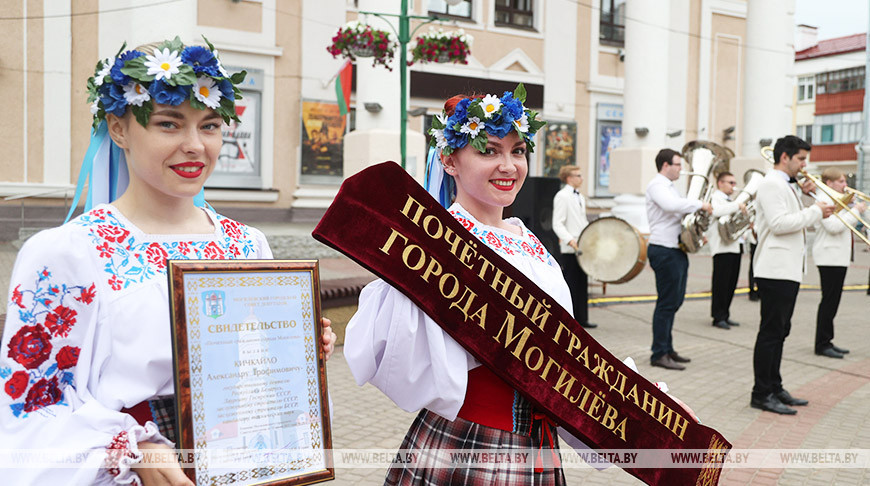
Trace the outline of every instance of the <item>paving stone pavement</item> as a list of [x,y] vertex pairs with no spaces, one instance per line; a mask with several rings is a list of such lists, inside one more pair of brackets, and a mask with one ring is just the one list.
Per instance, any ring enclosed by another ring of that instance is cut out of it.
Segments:
[[[790,337],[786,341],[782,365],[783,382],[793,395],[810,400],[809,407],[800,407],[796,416],[780,416],[750,408],[749,399],[752,382],[752,353],[759,320],[759,303],[749,301],[744,293],[735,297],[731,310],[732,318],[743,325],[726,331],[711,327],[709,299],[687,300],[677,316],[673,337],[678,352],[693,359],[684,372],[652,368],[648,363],[653,302],[599,306],[590,309],[590,320],[600,325],[589,333],[618,357],[633,356],[642,375],[654,381],[667,381],[672,393],[691,406],[704,423],[722,432],[738,448],[785,449],[870,449],[870,344],[868,322],[869,297],[864,290],[845,291],[836,321],[836,344],[852,350],[842,361],[813,355],[813,342],[816,310],[821,295],[817,289],[803,288],[799,294]],[[415,414],[402,411],[372,386],[356,386],[340,347],[328,364],[328,382],[333,405],[333,439],[335,449],[397,449]],[[869,484],[870,474],[866,470],[795,467],[784,469],[725,469],[720,485],[814,485]],[[603,471],[574,468],[565,470],[569,484],[626,485],[641,483],[615,466]],[[687,289],[690,294],[710,289],[711,258],[705,255],[691,255]],[[363,275],[367,272],[345,258],[328,255],[321,260],[321,275],[324,280]],[[651,294],[654,290],[654,276],[648,265],[637,278],[623,285],[607,285],[606,296]],[[383,483],[384,469],[337,469],[335,485],[363,485]],[[856,244],[856,260],[847,273],[846,285],[867,285],[870,254]],[[0,295],[8,295],[9,276],[16,252],[11,245],[0,243]],[[804,285],[818,285],[818,273],[811,261]],[[744,254],[739,287],[745,287],[748,256]],[[594,287],[593,299],[601,296],[602,287]]]

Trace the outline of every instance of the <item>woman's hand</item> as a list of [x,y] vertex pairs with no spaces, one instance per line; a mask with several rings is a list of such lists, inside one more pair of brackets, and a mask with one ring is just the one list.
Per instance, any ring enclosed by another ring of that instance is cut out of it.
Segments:
[[699,419],[693,410],[686,404],[678,398],[668,393],[666,394],[679,404],[689,415],[696,423],[700,423]]
[[[145,455],[142,462],[133,467],[145,486],[196,486],[186,477],[177,461],[175,451],[167,445],[148,442],[139,442],[138,447]],[[156,467],[152,464],[161,464]]]
[[325,360],[328,360],[333,353],[337,337],[331,328],[331,321],[324,317],[321,321],[323,329],[322,339],[325,356]]

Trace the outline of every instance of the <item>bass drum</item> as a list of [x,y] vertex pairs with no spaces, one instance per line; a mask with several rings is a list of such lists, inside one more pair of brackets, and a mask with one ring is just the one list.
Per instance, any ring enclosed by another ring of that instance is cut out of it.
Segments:
[[579,264],[589,277],[604,283],[625,283],[639,274],[642,270],[646,262],[647,246],[646,241],[637,229],[621,218],[610,216],[600,218],[589,224],[583,231],[578,240],[579,253],[578,260]]

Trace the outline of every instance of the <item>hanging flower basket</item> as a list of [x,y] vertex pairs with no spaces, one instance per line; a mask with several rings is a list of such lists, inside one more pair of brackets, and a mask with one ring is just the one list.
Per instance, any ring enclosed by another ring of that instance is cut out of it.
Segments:
[[411,51],[411,59],[408,64],[432,62],[444,63],[449,62],[467,64],[467,57],[470,53],[470,47],[473,40],[472,36],[467,34],[461,29],[455,32],[445,32],[441,30],[435,31],[430,28],[430,32],[417,36],[417,42]]
[[345,57],[353,62],[358,58],[373,58],[373,66],[382,65],[388,69],[393,70],[389,64],[393,58],[397,43],[387,31],[372,28],[371,26],[357,21],[351,21],[341,27],[332,39],[332,44],[327,47],[327,51],[335,57]]

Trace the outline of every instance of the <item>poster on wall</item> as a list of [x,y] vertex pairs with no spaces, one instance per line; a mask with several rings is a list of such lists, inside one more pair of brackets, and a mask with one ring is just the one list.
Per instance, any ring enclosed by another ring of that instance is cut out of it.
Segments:
[[550,122],[546,127],[544,167],[543,166],[542,176],[549,177],[558,177],[559,170],[562,166],[575,164],[576,137],[576,123],[570,122]]
[[341,177],[343,173],[343,138],[346,127],[346,117],[340,114],[339,105],[335,103],[312,101],[302,101],[302,151],[301,176],[336,176]]
[[598,135],[599,143],[599,152],[596,170],[596,195],[608,192],[609,186],[610,160],[611,153],[622,144],[622,128],[620,123],[609,123],[601,122],[599,125],[599,131]]
[[230,121],[229,125],[224,125],[222,133],[223,137],[223,143],[216,168],[216,173],[238,175],[259,175],[259,156],[256,142],[259,136],[259,112],[260,94],[255,92],[245,92],[243,98],[236,101],[235,110],[240,122]]

